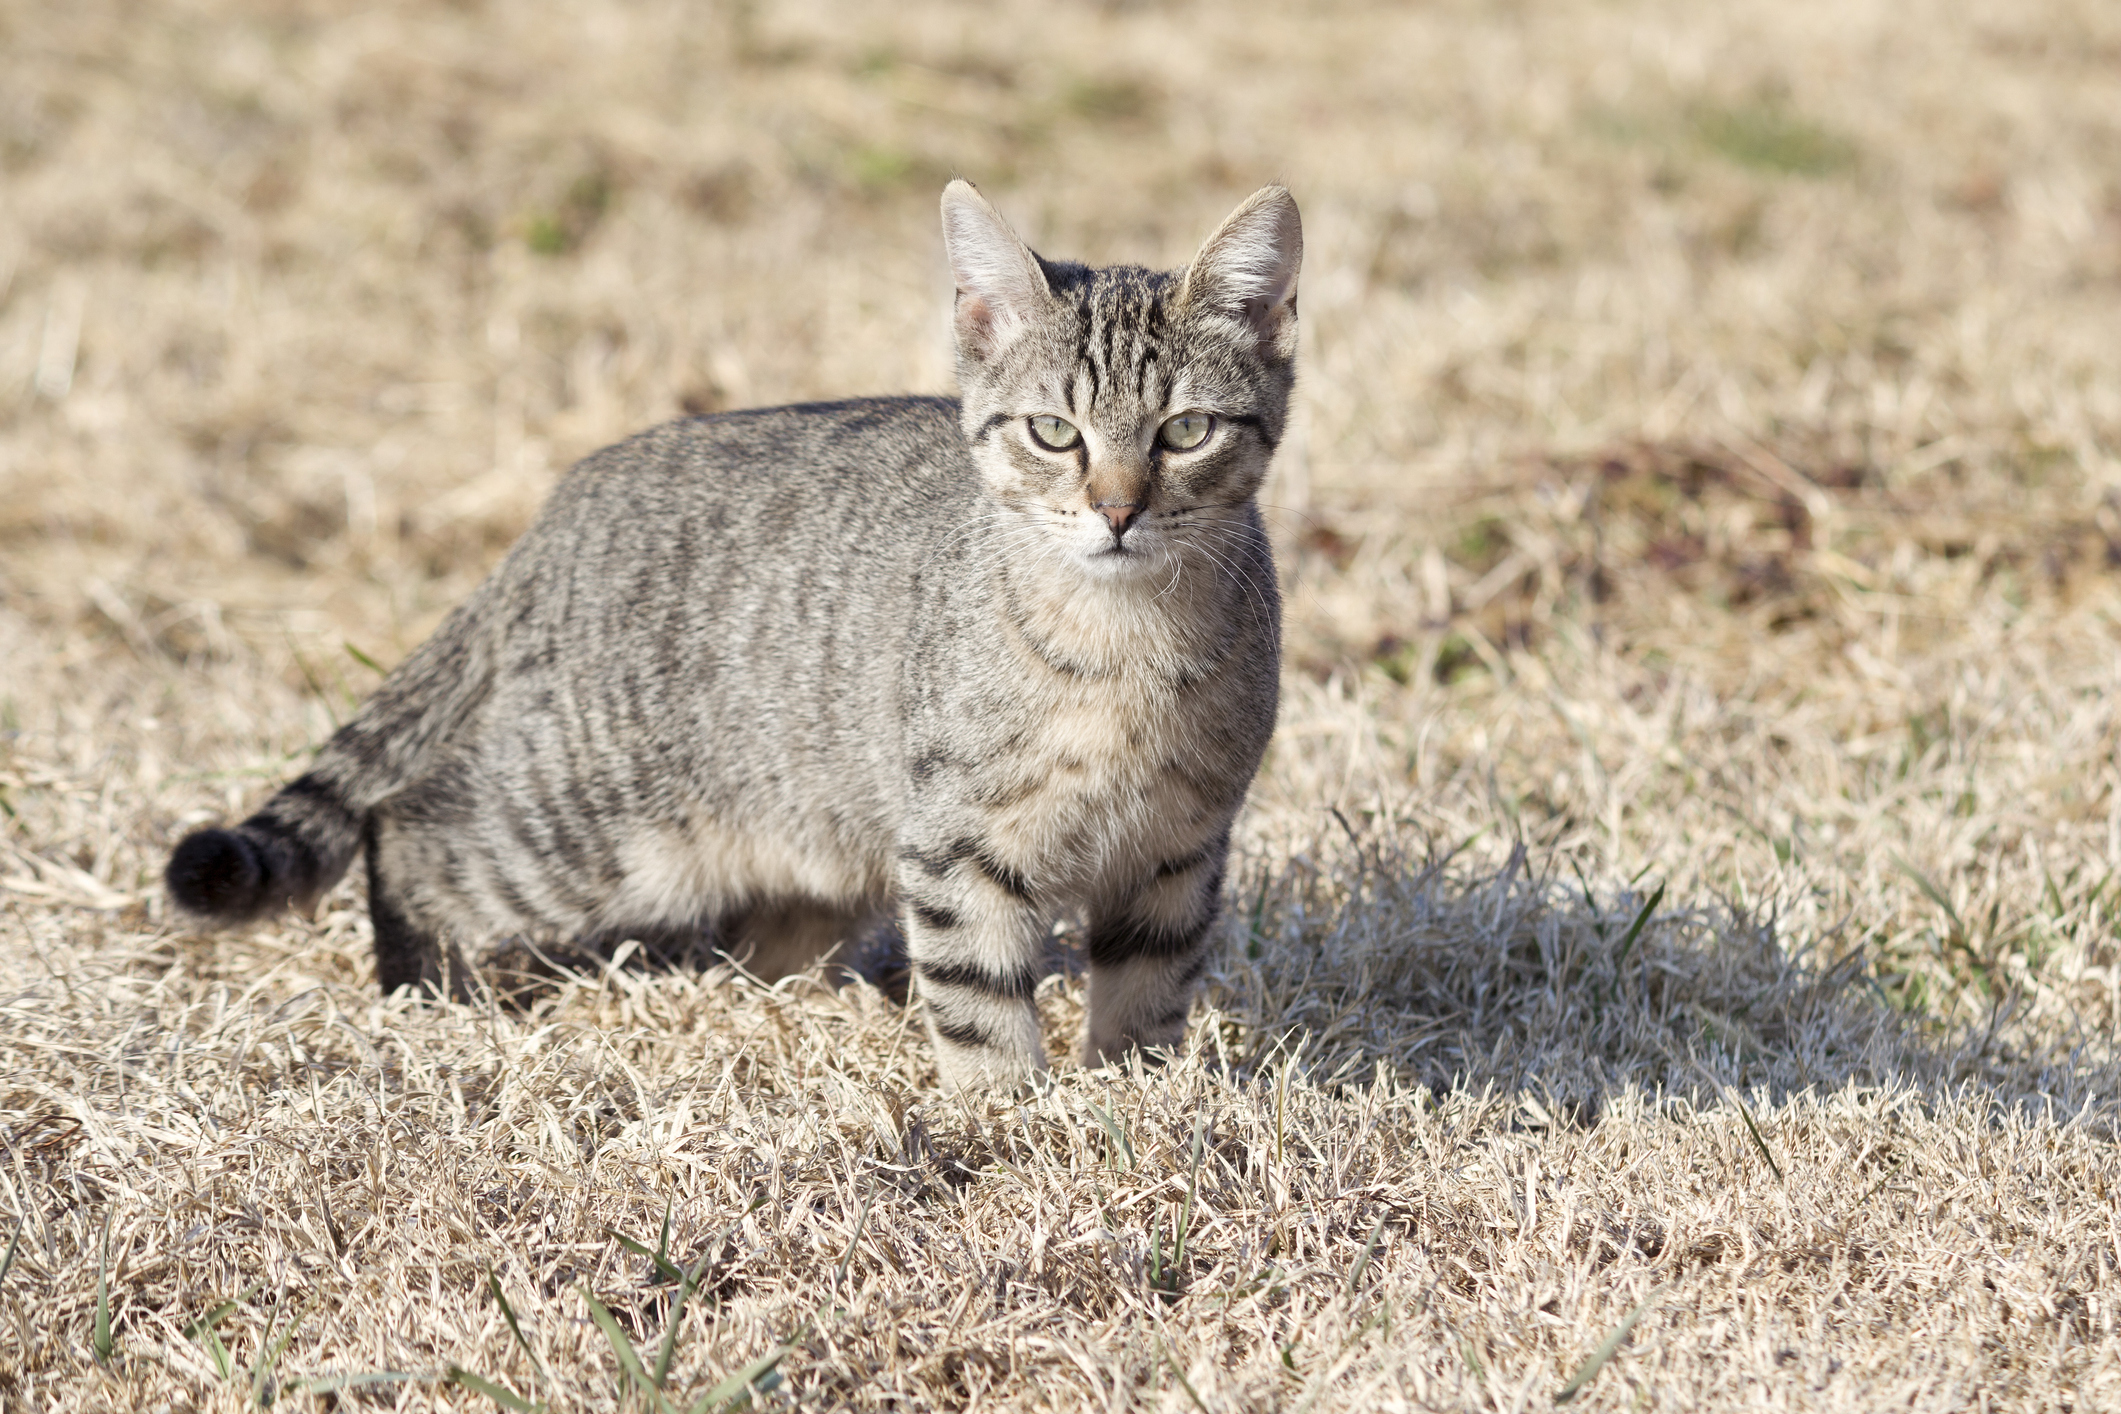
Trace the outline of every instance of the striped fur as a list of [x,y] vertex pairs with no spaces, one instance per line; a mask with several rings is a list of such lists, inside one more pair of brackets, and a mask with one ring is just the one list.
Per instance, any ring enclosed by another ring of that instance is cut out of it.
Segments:
[[1268,187],[1240,208],[1183,272],[1091,268],[1040,259],[966,183],[944,193],[945,239],[954,272],[961,399],[871,399],[731,414],[662,426],[582,462],[497,571],[292,783],[237,827],[196,833],[176,848],[166,878],[174,902],[221,924],[310,904],[365,852],[381,985],[441,988],[458,953],[504,935],[556,940],[702,933],[767,977],[803,967],[896,912],[945,1083],[1009,1084],[1045,1067],[1034,1001],[1054,917],[1077,911],[1090,929],[1089,1061],[1176,1043],[1211,944],[1230,827],[1273,727],[1278,677],[1279,600],[1254,498],[1285,425],[1293,368],[1299,227],[1288,193]]

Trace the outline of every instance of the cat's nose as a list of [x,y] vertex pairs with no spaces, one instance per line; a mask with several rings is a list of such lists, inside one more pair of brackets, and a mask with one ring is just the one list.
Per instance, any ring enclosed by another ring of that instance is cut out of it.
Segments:
[[1129,527],[1138,516],[1142,508],[1139,503],[1127,502],[1099,502],[1093,508],[1109,525],[1116,540],[1122,538]]

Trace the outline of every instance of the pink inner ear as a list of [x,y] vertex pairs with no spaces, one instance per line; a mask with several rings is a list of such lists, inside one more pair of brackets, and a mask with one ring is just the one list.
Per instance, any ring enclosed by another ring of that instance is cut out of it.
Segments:
[[960,290],[955,305],[955,320],[960,340],[968,345],[972,351],[984,355],[991,350],[994,318],[992,310],[984,297],[974,292]]
[[1294,353],[1292,337],[1296,310],[1293,294],[1279,303],[1267,296],[1259,296],[1246,300],[1241,307],[1245,320],[1260,343],[1270,347],[1280,356],[1291,357]]

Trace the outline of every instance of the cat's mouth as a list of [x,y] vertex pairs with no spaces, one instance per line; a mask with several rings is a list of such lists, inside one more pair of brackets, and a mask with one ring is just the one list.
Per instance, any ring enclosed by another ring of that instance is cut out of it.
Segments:
[[1086,572],[1098,579],[1129,580],[1153,573],[1156,565],[1162,563],[1161,547],[1136,543],[1131,535],[1126,540],[1116,543],[1108,539],[1098,547],[1079,550],[1078,562]]

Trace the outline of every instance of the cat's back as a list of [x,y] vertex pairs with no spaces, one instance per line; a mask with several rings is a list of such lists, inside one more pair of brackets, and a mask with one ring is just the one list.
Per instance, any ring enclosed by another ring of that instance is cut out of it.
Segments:
[[494,627],[527,651],[539,651],[538,640],[565,634],[570,657],[651,662],[683,643],[696,652],[718,652],[738,643],[794,645],[809,635],[878,632],[899,615],[894,592],[929,557],[978,495],[977,475],[965,451],[954,398],[894,397],[790,405],[685,419],[655,427],[585,458],[563,478],[530,531],[497,574]]
[[976,475],[965,451],[955,398],[891,397],[797,404],[688,418],[657,426],[587,457],[563,478],[530,535],[533,542],[562,541],[574,549],[597,542],[638,550],[688,534],[718,536],[730,549],[742,551],[789,544],[793,536],[824,535],[826,544],[841,543],[853,532],[903,528],[905,499],[954,502],[974,495]]

